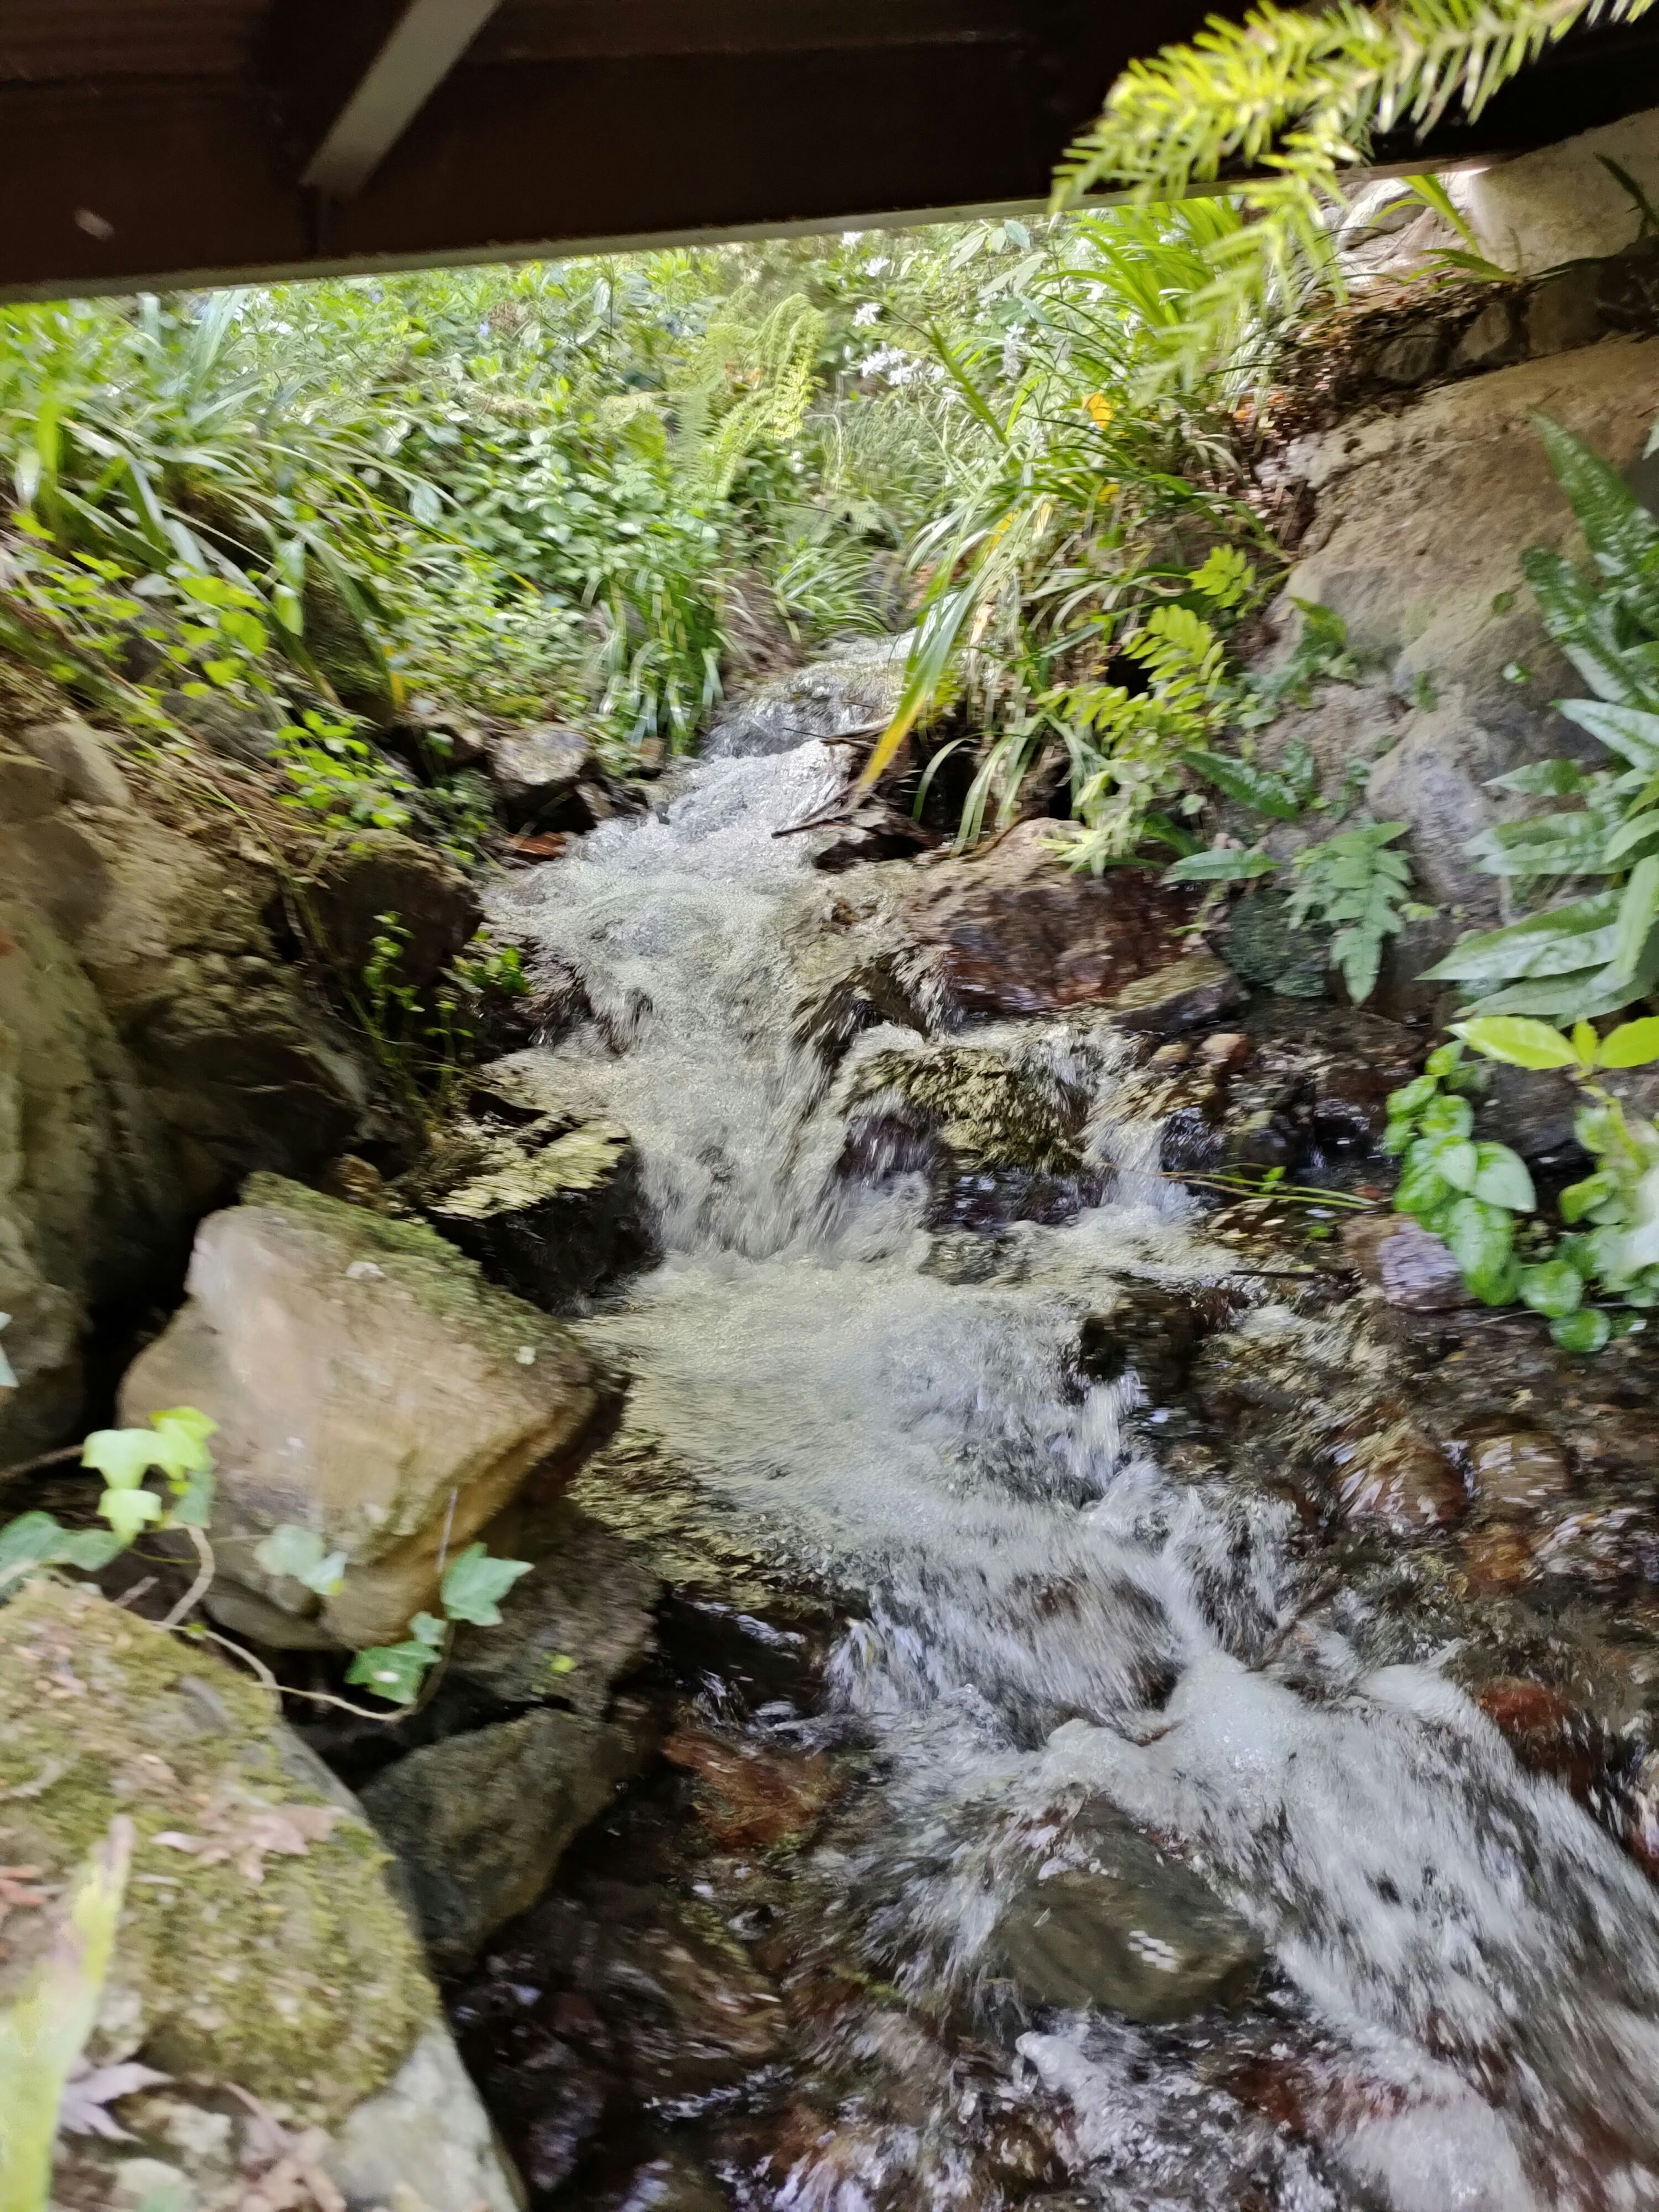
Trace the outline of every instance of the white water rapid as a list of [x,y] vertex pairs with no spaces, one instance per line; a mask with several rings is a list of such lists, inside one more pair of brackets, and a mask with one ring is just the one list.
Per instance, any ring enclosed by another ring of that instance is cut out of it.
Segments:
[[[1261,1937],[1269,1965],[1248,2008],[1154,2028],[1091,2009],[982,2016],[991,2075],[1060,2115],[1073,2172],[1055,2206],[1304,2212],[1634,2212],[1659,2205],[1659,1908],[1650,1885],[1563,1789],[1528,1776],[1432,1654],[1378,1668],[1353,1638],[1297,1620],[1311,1577],[1287,1504],[1224,1480],[1178,1480],[1159,1468],[1158,1413],[1134,1373],[1091,1384],[1076,1363],[1079,1328],[1133,1285],[1196,1287],[1242,1275],[1238,1253],[1208,1244],[1190,1200],[1152,1172],[1156,1133],[1114,1115],[1125,1053],[1098,1024],[1056,1018],[972,1030],[963,1039],[1090,1096],[1087,1137],[1107,1197],[1058,1227],[1024,1221],[993,1235],[929,1226],[924,1176],[849,1144],[860,1073],[879,1053],[931,1049],[915,1030],[875,1020],[836,1055],[820,1048],[849,979],[896,948],[889,908],[903,866],[815,873],[807,836],[773,835],[830,806],[844,775],[836,751],[811,742],[786,754],[704,762],[660,815],[601,827],[570,858],[510,879],[497,914],[583,992],[590,1012],[536,1056],[547,1081],[623,1123],[639,1146],[664,1256],[617,1302],[577,1324],[630,1370],[629,1428],[656,1439],[782,1568],[830,1585],[851,1619],[831,1668],[836,1698],[874,1741],[877,1786],[857,1820],[830,1833],[803,1874],[823,1924],[889,1990],[835,2029],[856,2115],[834,2165],[805,2163],[768,2203],[823,2212],[1012,2203],[972,2195],[956,2137],[987,2089],[922,2053],[921,2019],[976,1998],[997,1917],[1016,1890],[1056,1866],[1057,1808],[1103,1799],[1186,1860]],[[1255,1329],[1315,1334],[1254,1278],[1235,1285]]]

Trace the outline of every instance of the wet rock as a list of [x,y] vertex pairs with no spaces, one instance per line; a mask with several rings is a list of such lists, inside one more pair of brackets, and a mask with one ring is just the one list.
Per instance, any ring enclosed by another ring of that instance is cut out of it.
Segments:
[[696,1777],[698,1814],[719,1843],[730,1849],[760,1850],[800,1844],[811,1835],[836,1792],[834,1775],[822,1753],[792,1753],[731,1741],[702,1730],[686,1729],[669,1736],[662,1746],[663,1757]]
[[1345,1517],[1358,1524],[1372,1523],[1406,1536],[1448,1525],[1462,1517],[1468,1503],[1464,1487],[1445,1452],[1401,1423],[1373,1436],[1339,1444],[1332,1454],[1337,1468],[1339,1494]]
[[1028,2004],[1094,2005],[1151,2023],[1170,2021],[1242,2000],[1259,1970],[1263,1953],[1256,1937],[1188,1867],[1147,1840],[1109,1811],[1091,1808],[1076,1825],[1059,1871],[1044,1870],[1003,1914],[992,1939],[992,1952]]
[[1539,1575],[1556,1577],[1591,1588],[1610,1589],[1622,1583],[1659,1579],[1659,1530],[1650,1505],[1619,1504],[1566,1513],[1557,1519],[1539,1540],[1534,1554],[1534,1571]]
[[1575,1121],[1581,1102],[1577,1089],[1566,1077],[1554,1072],[1522,1070],[1496,1064],[1487,1073],[1486,1091],[1478,1108],[1479,1135],[1496,1138],[1531,1160],[1573,1145]]
[[1319,998],[1326,994],[1329,959],[1328,940],[1312,930],[1291,927],[1286,920],[1287,900],[1279,892],[1259,890],[1248,892],[1231,909],[1226,939],[1227,957],[1232,969],[1248,983],[1264,986],[1284,997]]
[[511,1507],[488,1532],[492,1553],[532,1561],[532,1572],[520,1577],[501,1601],[501,1621],[489,1629],[464,1625],[456,1632],[447,1679],[504,1707],[559,1703],[592,1720],[603,1717],[614,1684],[635,1672],[654,1649],[654,1608],[660,1588],[657,1577],[633,1549],[606,1528],[562,1498],[548,1507]]
[[[643,2099],[697,2097],[734,2084],[780,2054],[784,2037],[783,2010],[778,1996],[712,1913],[662,1905],[647,1917],[626,1919],[607,1935],[599,2003],[623,2051],[630,2083]],[[609,1900],[602,1894],[595,1899],[603,1916]]]
[[[395,2202],[394,2191],[414,2188],[434,2212],[513,2212],[514,2197],[477,2098],[457,2062],[414,1936],[385,1877],[386,1854],[353,1802],[271,1713],[267,1696],[251,1678],[84,1589],[41,1580],[0,1610],[0,1765],[9,1862],[38,1867],[42,1887],[58,1891],[120,1813],[137,1828],[135,1863],[91,2059],[96,2066],[136,2060],[176,2077],[167,2098],[123,2100],[117,2109],[135,2140],[75,2142],[58,2177],[66,2204],[124,2202],[141,2165],[170,2167],[185,2201],[215,2204],[253,2142],[246,2106],[216,2098],[212,2085],[230,2080],[283,2112],[283,2125],[355,2204]],[[0,1963],[0,2007],[8,2004],[52,1937],[49,1911],[12,1910]]]
[[1443,1311],[1467,1306],[1474,1303],[1455,1259],[1443,1243],[1407,1216],[1371,1213],[1346,1223],[1341,1235],[1344,1251],[1363,1275],[1378,1286],[1389,1303],[1412,1311]]
[[706,2167],[678,2153],[652,2159],[635,2170],[618,2192],[609,2194],[600,2202],[599,2212],[726,2212],[732,2201]]
[[875,1053],[858,1066],[848,1096],[854,1112],[841,1172],[872,1183],[918,1169],[928,1174],[936,1193],[929,1222],[984,1227],[1014,1218],[1059,1219],[1076,1212],[1087,1176],[1079,1140],[1087,1103],[1084,1091],[1053,1067],[974,1045],[933,1043]]
[[635,1147],[620,1123],[567,1106],[525,1113],[494,1094],[485,1070],[474,1091],[470,1111],[445,1124],[422,1159],[397,1184],[397,1195],[480,1265],[489,1278],[549,1311],[566,1311],[650,1256],[651,1239]]
[[1115,993],[1106,1002],[1108,1010],[1121,1026],[1132,1031],[1168,1037],[1217,1018],[1243,1005],[1249,994],[1245,986],[1225,963],[1206,951],[1188,954]]
[[1628,1850],[1650,1874],[1659,1876],[1659,1753],[1649,1751],[1641,1760],[1628,1785],[1626,1840]]
[[297,891],[308,924],[316,928],[330,957],[353,983],[374,957],[376,941],[394,924],[407,933],[391,967],[394,981],[422,990],[465,948],[478,928],[483,913],[477,894],[459,867],[437,850],[394,831],[364,830],[334,848],[316,873],[301,882]]
[[1472,1587],[1486,1594],[1508,1593],[1518,1589],[1526,1580],[1532,1566],[1533,1541],[1527,1533],[1511,1525],[1494,1523],[1471,1529],[1462,1547],[1464,1571]]
[[400,1861],[430,1957],[441,1972],[453,1972],[470,1964],[490,1934],[535,1903],[549,1882],[568,1844],[609,1803],[617,1786],[638,1769],[641,1753],[629,1734],[566,1713],[542,1711],[415,1751],[376,1779],[363,1794],[364,1809]]
[[[222,1577],[264,1600],[263,1639],[284,1642],[284,1622],[296,1624],[303,1644],[321,1632],[353,1649],[398,1639],[414,1612],[434,1607],[441,1551],[462,1549],[532,1478],[556,1488],[574,1469],[616,1403],[616,1389],[565,1331],[530,1306],[482,1283],[477,1267],[423,1225],[387,1219],[271,1176],[255,1176],[242,1204],[210,1217],[198,1236],[185,1308],[129,1371],[121,1389],[121,1419],[137,1424],[167,1406],[195,1405],[221,1425],[214,1446],[220,1470],[212,1535]],[[265,1571],[252,1555],[270,1528],[298,1522],[348,1556],[344,1587],[325,1600]]]
[[978,857],[944,861],[926,871],[908,909],[908,927],[932,975],[949,1001],[966,1013],[989,1014],[1041,1013],[1109,999],[1117,991],[1182,957],[1182,929],[1190,919],[1194,902],[1186,891],[1162,887],[1148,870],[1120,869],[1100,878],[1067,868],[1054,850],[1054,824],[1037,821],[1019,823]]
[[1489,1510],[1502,1514],[1524,1514],[1558,1499],[1574,1486],[1567,1456],[1550,1437],[1539,1431],[1516,1431],[1485,1438],[1474,1445],[1471,1454],[1471,1471],[1478,1501]]
[[1383,343],[1373,362],[1373,373],[1383,383],[1401,389],[1425,382],[1437,371],[1445,359],[1449,341],[1443,325],[1427,319],[1406,326]]
[[150,815],[108,740],[76,722],[44,724],[0,746],[0,1310],[12,1315],[6,1349],[22,1387],[0,1407],[0,1462],[21,1458],[60,1437],[81,1410],[81,1346],[91,1313],[177,1282],[195,1217],[252,1169],[303,1171],[349,1140],[368,1108],[371,1082],[356,1047],[282,958],[264,917],[273,884],[268,871],[222,845],[210,849]]
[[705,738],[702,750],[709,757],[771,755],[790,750],[805,743],[878,734],[893,717],[902,688],[904,667],[911,641],[908,635],[870,642],[781,673],[753,687],[717,719]]
[[1112,1382],[1133,1370],[1153,1404],[1162,1403],[1181,1389],[1204,1326],[1202,1318],[1188,1295],[1148,1283],[1127,1284],[1114,1307],[1085,1318],[1079,1334],[1078,1367],[1092,1382]]
[[589,737],[562,723],[534,725],[490,741],[487,766],[504,817],[514,829],[585,830],[592,826],[592,815],[578,787],[599,779],[601,772]]
[[[1204,1039],[1198,1048],[1198,1059],[1218,1075],[1227,1075],[1236,1073],[1249,1062],[1254,1048],[1251,1038],[1242,1031],[1218,1032]],[[1155,1061],[1162,1054],[1154,1054]]]
[[1581,1797],[1587,1792],[1599,1764],[1586,1723],[1571,1702],[1559,1692],[1530,1678],[1505,1675],[1487,1682],[1475,1692],[1475,1703],[1506,1738],[1520,1763],[1532,1771],[1559,1780]]

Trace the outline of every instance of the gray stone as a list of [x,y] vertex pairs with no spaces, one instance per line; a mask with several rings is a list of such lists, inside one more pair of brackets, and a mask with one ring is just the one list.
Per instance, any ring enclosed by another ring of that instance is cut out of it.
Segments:
[[1242,2001],[1255,1978],[1264,1955],[1258,1938],[1188,1866],[1151,1843],[1107,1808],[1090,1808],[1079,1819],[1061,1854],[1072,1863],[1032,1883],[1002,1915],[991,1942],[1002,1970],[1028,2003],[1100,2007],[1150,2024],[1170,2021]]
[[25,1456],[60,1437],[80,1409],[80,1345],[91,1307],[118,1302],[179,1270],[194,1218],[244,1174],[257,1168],[304,1169],[347,1141],[367,1109],[370,1082],[356,1046],[278,953],[264,917],[275,878],[222,842],[210,849],[149,812],[142,778],[124,769],[110,740],[67,719],[25,732],[27,751],[0,744],[0,1310],[12,1315],[5,1345],[21,1388],[0,1394],[0,1462]]
[[304,880],[300,890],[308,917],[320,933],[326,953],[354,984],[374,955],[375,939],[386,932],[385,916],[394,915],[406,934],[393,967],[392,981],[422,989],[464,949],[478,927],[483,913],[477,894],[459,869],[444,854],[396,831],[366,830],[334,847],[315,874]]
[[486,2113],[446,2031],[436,2027],[420,2040],[392,2083],[349,2116],[322,2155],[320,2164],[354,2207],[417,2203],[439,2212],[522,2212],[522,2197]]
[[365,1809],[404,1869],[429,1954],[441,1972],[459,1971],[472,1961],[490,1934],[534,1903],[550,1881],[568,1844],[610,1802],[617,1786],[637,1771],[641,1754],[629,1734],[567,1713],[540,1710],[520,1719],[495,1725],[416,1751],[376,1779],[363,1794]]
[[448,1680],[465,1685],[504,1706],[565,1704],[589,1719],[603,1717],[614,1683],[635,1671],[654,1648],[654,1610],[661,1584],[641,1557],[604,1525],[562,1498],[549,1507],[512,1510],[488,1532],[490,1548],[497,1555],[532,1560],[532,1571],[515,1583],[501,1603],[501,1624],[487,1628],[463,1626],[456,1632]]
[[904,667],[912,641],[909,635],[874,641],[769,678],[754,687],[722,713],[708,732],[702,750],[712,757],[768,755],[788,750],[805,743],[878,733],[892,717],[902,689]]
[[1396,332],[1382,345],[1373,364],[1373,372],[1381,382],[1401,388],[1419,385],[1437,372],[1446,357],[1449,339],[1443,324],[1425,319]]
[[599,765],[590,738],[582,732],[556,722],[532,726],[492,740],[489,749],[489,770],[507,820],[514,826],[584,829],[591,825],[587,810],[577,795],[578,786],[599,775]]
[[1193,952],[1118,992],[1106,1002],[1106,1009],[1121,1027],[1134,1032],[1170,1038],[1234,1010],[1248,1000],[1249,990],[1234,971],[1212,953]]
[[[141,1423],[163,1407],[193,1405],[216,1420],[219,1474],[211,1534],[222,1575],[297,1617],[308,1644],[319,1626],[349,1649],[397,1641],[416,1610],[435,1610],[441,1559],[469,1545],[532,1478],[555,1486],[574,1471],[615,1402],[615,1387],[565,1330],[524,1303],[482,1282],[477,1267],[423,1224],[392,1220],[270,1176],[252,1179],[243,1204],[210,1216],[198,1236],[183,1310],[128,1371],[119,1399],[123,1420]],[[277,1523],[304,1526],[348,1559],[343,1588],[326,1598],[264,1568],[255,1554]]]
[[1500,297],[1490,301],[1463,331],[1452,352],[1449,365],[1454,372],[1481,373],[1504,365],[1520,357],[1524,347],[1516,312],[1510,299]]
[[1601,272],[1595,263],[1584,261],[1541,282],[1532,293],[1524,314],[1528,350],[1534,359],[1590,345],[1605,333],[1599,303]]
[[1466,1306],[1474,1303],[1455,1260],[1443,1242],[1407,1216],[1390,1213],[1363,1216],[1346,1224],[1342,1235],[1343,1249],[1358,1270],[1382,1290],[1389,1303],[1412,1311],[1440,1311]]
[[707,2168],[676,2153],[653,2159],[635,2170],[618,2193],[605,2198],[601,2212],[726,2212],[731,2200]]

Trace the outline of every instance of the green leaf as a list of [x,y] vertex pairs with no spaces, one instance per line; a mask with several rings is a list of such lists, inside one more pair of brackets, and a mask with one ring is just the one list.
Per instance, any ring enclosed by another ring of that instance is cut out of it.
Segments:
[[1420,1218],[1436,1212],[1457,1194],[1433,1164],[1425,1164],[1410,1168],[1402,1176],[1394,1195],[1395,1211]]
[[1304,810],[1291,783],[1271,771],[1257,769],[1237,759],[1201,748],[1188,748],[1180,756],[1183,763],[1218,787],[1227,797],[1278,820],[1296,820]]
[[1468,1099],[1443,1094],[1430,1101],[1419,1117],[1422,1134],[1430,1139],[1464,1139],[1470,1135],[1473,1126],[1473,1109]]
[[1659,714],[1632,706],[1609,703],[1605,701],[1571,700],[1556,702],[1559,712],[1635,767],[1650,774],[1659,772]]
[[1462,1066],[1462,1048],[1461,1041],[1454,1039],[1438,1047],[1430,1054],[1425,1064],[1425,1073],[1438,1081],[1450,1077]]
[[415,1615],[410,1625],[411,1638],[434,1650],[441,1649],[447,1631],[444,1620],[423,1610]]
[[151,1468],[161,1470],[176,1486],[190,1476],[211,1471],[215,1462],[205,1442],[219,1425],[193,1407],[179,1407],[155,1413],[149,1429],[102,1430],[89,1435],[82,1449],[82,1464],[103,1474],[109,1487],[118,1490],[136,1489]]
[[153,1431],[131,1429],[94,1431],[86,1438],[80,1463],[103,1474],[110,1489],[119,1491],[137,1490],[151,1468],[156,1464],[158,1440]]
[[485,1627],[500,1622],[499,1601],[520,1576],[531,1571],[531,1563],[491,1558],[482,1541],[470,1546],[452,1562],[442,1581],[441,1596],[447,1616]]
[[371,1647],[356,1654],[347,1675],[348,1683],[367,1686],[390,1703],[408,1705],[417,1696],[427,1674],[437,1658],[435,1650],[425,1641],[411,1639],[393,1646]]
[[1464,1194],[1473,1191],[1479,1170],[1479,1147],[1468,1139],[1453,1136],[1443,1139],[1435,1146],[1432,1158],[1432,1170],[1455,1192]]
[[1620,472],[1581,440],[1540,410],[1533,417],[1558,478],[1574,510],[1600,571],[1634,613],[1650,635],[1659,635],[1659,583],[1654,576],[1654,558],[1659,551],[1659,524],[1636,496]]
[[342,1589],[348,1560],[343,1550],[325,1553],[323,1540],[313,1530],[295,1524],[280,1524],[255,1549],[254,1559],[267,1573],[294,1579],[319,1595],[331,1595]]
[[1535,1070],[1577,1066],[1577,1057],[1570,1041],[1557,1030],[1540,1021],[1507,1016],[1478,1018],[1454,1024],[1455,1033],[1481,1054],[1506,1064]]
[[1224,848],[1214,848],[1183,857],[1166,871],[1161,881],[1166,884],[1227,882],[1249,880],[1273,872],[1279,864],[1265,853]]
[[1438,1231],[1456,1260],[1468,1285],[1485,1304],[1505,1304],[1514,1295],[1512,1259],[1513,1219],[1508,1212],[1471,1196],[1457,1199],[1447,1211]]
[[1531,916],[1497,931],[1464,937],[1441,962],[1425,971],[1424,980],[1447,980],[1487,985],[1534,976],[1551,976],[1599,967],[1613,956],[1620,893],[1608,891]]
[[1561,877],[1605,872],[1609,866],[1605,852],[1611,828],[1599,811],[1586,811],[1540,816],[1514,823],[1497,824],[1466,842],[1465,851],[1486,872],[1504,878]]
[[1570,1352],[1586,1355],[1599,1352],[1611,1338],[1612,1328],[1608,1315],[1598,1310],[1583,1307],[1552,1321],[1550,1334],[1556,1345]]
[[0,1577],[10,1569],[27,1565],[72,1566],[85,1571],[96,1571],[109,1562],[123,1548],[119,1538],[108,1530],[70,1531],[49,1513],[33,1510],[17,1517],[0,1529]]
[[1633,981],[1651,930],[1659,915],[1659,857],[1650,856],[1638,861],[1625,888],[1620,905],[1613,954],[1610,964],[1615,980],[1624,982]]
[[131,1544],[147,1524],[161,1519],[164,1510],[160,1498],[144,1489],[110,1487],[102,1492],[98,1509],[123,1545]]
[[1659,1060],[1659,1018],[1650,1017],[1620,1025],[1601,1040],[1596,1056],[1596,1065],[1607,1069],[1624,1069],[1646,1065]]
[[1484,1142],[1476,1146],[1479,1166],[1471,1187],[1474,1196],[1486,1202],[1517,1211],[1531,1212],[1536,1208],[1536,1199],[1532,1179],[1522,1158],[1510,1148],[1499,1143]]
[[167,1516],[168,1526],[206,1528],[210,1522],[216,1484],[216,1474],[209,1468],[173,1481],[173,1500]]
[[1522,1267],[1519,1278],[1519,1294],[1523,1303],[1534,1311],[1555,1320],[1577,1310],[1583,1295],[1583,1279],[1567,1260],[1555,1259],[1548,1262]]
[[1528,764],[1489,781],[1491,787],[1524,796],[1571,796],[1579,794],[1586,786],[1583,771],[1577,762],[1564,758],[1553,758]]
[[1439,1079],[1437,1073],[1426,1073],[1388,1096],[1385,1107],[1390,1119],[1414,1115],[1438,1094]]
[[1601,1170],[1563,1189],[1558,1201],[1563,1219],[1570,1224],[1577,1223],[1591,1212],[1593,1209],[1617,1195],[1619,1188],[1616,1177],[1607,1170]]

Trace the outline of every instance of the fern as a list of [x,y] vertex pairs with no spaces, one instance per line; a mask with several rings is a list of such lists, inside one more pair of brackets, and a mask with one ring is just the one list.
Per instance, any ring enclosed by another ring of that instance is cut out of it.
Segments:
[[1383,15],[1347,1],[1313,14],[1260,0],[1240,23],[1212,17],[1193,41],[1132,64],[1113,87],[1103,114],[1066,156],[1055,178],[1057,205],[1100,187],[1129,190],[1142,204],[1172,200],[1240,168],[1267,173],[1238,185],[1237,198],[1251,219],[1207,249],[1208,281],[1194,292],[1152,368],[1154,380],[1190,381],[1213,367],[1238,367],[1251,342],[1318,286],[1342,294],[1328,218],[1342,169],[1365,158],[1376,136],[1407,128],[1420,137],[1450,114],[1475,118],[1504,84],[1567,33],[1589,22],[1635,21],[1653,0],[1404,0]]
[[1330,955],[1356,1004],[1366,1000],[1375,988],[1386,939],[1404,928],[1412,872],[1407,856],[1390,848],[1408,826],[1402,822],[1365,825],[1346,830],[1296,856],[1297,879],[1285,915],[1290,927],[1299,928],[1314,921],[1334,930]]

